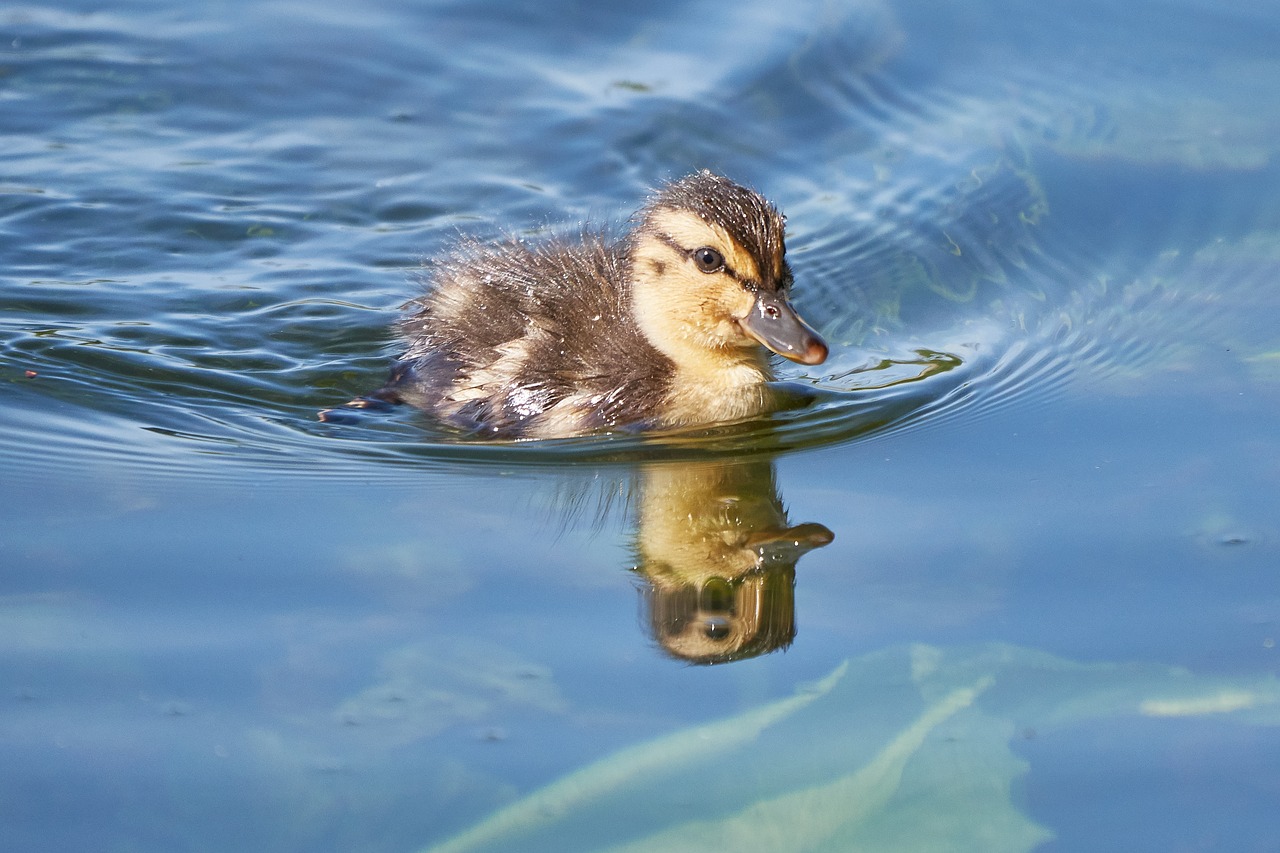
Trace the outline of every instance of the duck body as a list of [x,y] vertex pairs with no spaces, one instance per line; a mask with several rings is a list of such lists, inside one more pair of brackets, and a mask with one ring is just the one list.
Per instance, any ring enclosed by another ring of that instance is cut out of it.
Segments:
[[493,438],[563,437],[603,431],[664,429],[740,420],[770,411],[776,403],[768,349],[810,365],[826,357],[826,345],[791,309],[788,298],[792,275],[784,259],[782,216],[759,195],[713,173],[701,172],[663,187],[637,215],[635,227],[620,240],[590,231],[576,239],[529,244],[513,241],[490,246],[468,241],[434,267],[431,287],[397,328],[408,348],[374,399],[414,405],[456,428]]
[[628,425],[643,429],[664,406],[673,366],[644,336],[631,315],[624,251],[599,234],[588,234],[578,243],[465,245],[438,266],[433,291],[419,303],[419,309],[397,327],[410,346],[393,372],[392,390],[403,400],[458,428],[505,437],[540,437],[577,434]]

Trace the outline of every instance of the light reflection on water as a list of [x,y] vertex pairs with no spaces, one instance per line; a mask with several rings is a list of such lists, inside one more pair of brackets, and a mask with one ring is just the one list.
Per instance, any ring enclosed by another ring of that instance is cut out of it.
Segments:
[[[860,3],[720,7],[695,1],[638,8],[382,3],[362,8],[231,2],[211,11],[134,1],[110,12],[28,6],[0,12],[0,500],[0,681],[6,690],[0,825],[25,849],[423,849],[518,809],[568,803],[561,824],[524,826],[521,849],[700,838],[783,829],[817,849],[928,836],[912,802],[962,829],[1006,828],[978,849],[1027,849],[1054,832],[1058,849],[1157,848],[1200,837],[1211,850],[1277,845],[1273,759],[1277,549],[1280,205],[1273,155],[1280,116],[1279,22],[1268,3],[1020,3]],[[449,433],[408,410],[325,424],[315,414],[378,386],[396,350],[388,329],[429,259],[463,234],[539,236],[592,220],[617,231],[655,183],[706,166],[756,186],[786,211],[798,307],[834,345],[828,364],[785,374],[819,394],[815,405],[762,421],[675,434],[487,444]],[[823,790],[877,804],[862,825],[829,825]],[[597,799],[547,799],[585,780],[613,779]],[[673,750],[711,732],[721,752]],[[868,766],[902,770],[864,786]]]
[[[104,257],[130,276],[94,282],[90,309],[80,279],[55,280],[69,265],[31,258],[52,275],[16,285],[11,310],[51,321],[8,344],[53,395],[69,385],[116,388],[109,401],[74,393],[90,405],[127,409],[170,435],[229,439],[271,455],[282,436],[257,424],[284,419],[300,429],[298,451],[309,456],[354,448],[351,441],[317,442],[309,421],[318,410],[373,387],[394,308],[417,288],[408,272],[419,253],[441,248],[464,210],[499,227],[523,228],[536,201],[544,218],[592,214],[610,221],[638,205],[646,187],[673,170],[711,164],[753,180],[762,155],[717,137],[766,129],[785,164],[822,133],[837,137],[864,123],[865,140],[816,169],[779,170],[760,188],[778,197],[792,218],[798,301],[838,348],[823,370],[790,375],[835,392],[806,416],[751,431],[766,450],[840,441],[911,419],[915,408],[991,380],[986,369],[1010,366],[1034,394],[1037,375],[1003,359],[1029,331],[1035,339],[1071,291],[1062,263],[1042,243],[1047,201],[1025,149],[1037,132],[1023,107],[998,97],[975,117],[973,95],[959,101],[935,89],[900,99],[890,69],[906,48],[893,11],[871,4],[824,11],[818,32],[795,24],[770,31],[770,45],[744,70],[737,49],[715,54],[692,91],[669,88],[692,75],[655,71],[654,91],[600,104],[590,74],[575,72],[576,63],[537,66],[556,98],[515,98],[510,109],[536,114],[545,141],[469,152],[478,179],[465,203],[453,200],[431,167],[438,159],[418,151],[425,132],[404,114],[351,116],[346,129],[320,126],[328,100],[295,100],[289,131],[268,122],[249,140],[244,133],[202,138],[200,157],[179,153],[154,122],[198,125],[227,116],[219,100],[199,88],[129,120],[137,145],[77,145],[65,155],[84,160],[93,200],[53,189],[64,182],[50,177],[9,221],[39,234],[56,212],[76,257]],[[566,155],[553,145],[566,100],[593,107],[597,148],[649,156],[663,147],[658,140],[627,140],[632,125],[672,128],[672,119],[695,102],[718,131],[684,134],[680,143],[698,146],[646,171],[634,163],[611,182],[582,191],[571,185],[572,161],[558,163],[559,186],[518,182],[531,169],[517,158]],[[81,34],[88,77],[128,93],[192,84],[186,64],[160,57],[116,83],[117,53],[92,47],[103,36]],[[967,372],[907,369],[922,348],[970,367]],[[462,63],[457,88],[493,89],[495,70]],[[30,49],[13,57],[53,76],[66,57]],[[335,170],[371,134],[384,141],[380,156]],[[913,376],[927,382],[910,403],[881,389]],[[132,175],[130,195],[99,191],[94,182],[122,172]],[[292,200],[297,179],[319,173],[324,184],[308,187],[309,206]],[[272,88],[248,86],[236,93],[250,105],[274,101]],[[382,200],[383,190],[411,188],[430,204]],[[198,420],[162,405],[167,396],[206,408]],[[402,431],[405,453],[420,456],[421,424]],[[493,128],[459,121],[460,144]],[[869,354],[892,378],[863,377]],[[321,46],[334,22],[317,19],[312,37]],[[221,51],[230,46],[219,33],[194,44]],[[580,60],[608,78],[627,76],[603,70],[591,51]],[[49,168],[34,149],[24,157],[38,175]],[[560,447],[558,453],[601,455],[588,445]],[[476,21],[450,14],[441,19],[467,31]],[[137,157],[138,146],[160,146],[157,161]],[[752,12],[734,25],[759,36]],[[358,199],[351,179],[362,173],[370,183]],[[625,55],[652,60],[653,49],[630,47]],[[228,402],[249,416],[249,423],[227,417]],[[383,72],[357,63],[349,76]],[[403,275],[371,275],[383,267],[406,269]],[[683,39],[660,39],[668,56]],[[18,88],[19,96],[34,100],[43,90]],[[502,175],[497,194],[483,184]],[[643,78],[644,63],[627,65]],[[362,135],[360,121],[378,125]]]

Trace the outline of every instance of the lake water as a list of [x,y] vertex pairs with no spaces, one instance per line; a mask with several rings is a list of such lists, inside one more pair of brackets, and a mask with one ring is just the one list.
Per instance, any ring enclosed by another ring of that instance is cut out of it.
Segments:
[[[243,2],[67,2],[0,9],[0,830],[6,849],[51,851],[870,850],[1280,850],[1280,180],[1280,9],[1275,3],[1144,0],[1137,2],[660,2],[632,8],[559,2]],[[677,435],[482,445],[403,410],[323,423],[316,413],[377,387],[397,349],[388,327],[421,286],[421,264],[459,238],[570,232],[588,219],[619,230],[656,183],[707,166],[759,188],[787,213],[797,306],[833,345],[827,364],[783,372],[818,391],[815,405],[767,421]]]

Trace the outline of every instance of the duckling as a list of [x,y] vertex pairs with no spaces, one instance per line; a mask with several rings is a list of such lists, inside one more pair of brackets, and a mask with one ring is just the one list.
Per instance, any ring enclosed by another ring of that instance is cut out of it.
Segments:
[[668,429],[742,420],[773,410],[780,401],[767,351],[806,365],[823,363],[829,350],[820,336],[796,314],[789,301],[793,275],[785,257],[783,215],[762,196],[724,177],[705,170],[662,186],[633,218],[634,228],[617,242],[589,230],[577,241],[481,245],[470,241],[436,267],[428,294],[408,304],[417,310],[398,325],[409,347],[374,400],[415,405],[456,428],[502,438],[552,438],[612,430]]
[[728,462],[717,460],[645,465],[637,470],[636,490],[635,569],[645,580],[642,588],[651,635],[669,655],[692,663],[715,664],[757,656],[790,645],[796,632],[794,591],[797,561],[808,551],[831,544],[835,534],[819,523],[791,524],[777,487],[773,462],[765,458]]

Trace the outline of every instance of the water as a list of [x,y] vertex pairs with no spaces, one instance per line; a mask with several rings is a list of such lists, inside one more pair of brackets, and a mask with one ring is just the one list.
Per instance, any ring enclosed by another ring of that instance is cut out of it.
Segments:
[[[0,11],[0,609],[0,827],[13,850],[699,849],[1268,850],[1280,846],[1278,588],[1280,178],[1273,159],[1280,126],[1279,13],[1268,3],[932,3],[661,4],[640,10],[515,3],[228,3],[19,6]],[[786,372],[819,392],[815,406],[767,421],[652,439],[612,436],[528,444],[477,445],[405,411],[324,424],[315,413],[378,386],[397,348],[388,326],[420,287],[420,264],[463,234],[537,236],[590,219],[619,230],[653,184],[707,166],[761,189],[787,213],[798,308],[833,344],[827,364]]]

